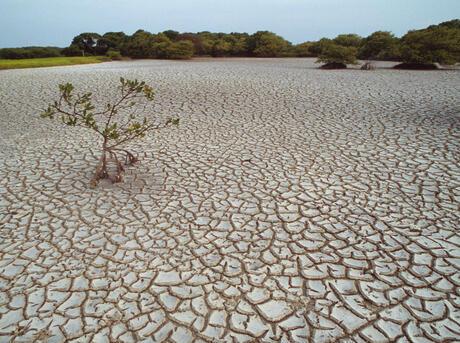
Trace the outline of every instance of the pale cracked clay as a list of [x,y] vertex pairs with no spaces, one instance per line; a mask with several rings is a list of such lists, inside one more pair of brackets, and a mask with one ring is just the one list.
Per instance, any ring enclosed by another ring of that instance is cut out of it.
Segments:
[[[201,59],[188,62],[166,61],[113,62],[108,64],[0,72],[0,342],[452,342],[460,340],[459,206],[460,202],[460,73],[455,71],[433,72],[380,69],[373,71],[322,71],[309,59]],[[88,187],[99,153],[90,132],[39,119],[39,110],[56,96],[57,83],[72,82],[79,89],[95,91],[100,100],[108,99],[120,76],[148,81],[157,91],[154,113],[159,119],[179,116],[181,125],[159,131],[131,147],[140,153],[140,164],[128,169],[124,184],[103,183],[94,190]]]

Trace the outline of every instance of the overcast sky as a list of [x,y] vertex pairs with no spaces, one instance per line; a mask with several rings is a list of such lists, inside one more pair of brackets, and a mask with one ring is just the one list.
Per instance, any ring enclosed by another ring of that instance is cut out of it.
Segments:
[[429,25],[460,17],[460,0],[0,0],[0,47],[11,47],[36,45],[67,46],[74,36],[82,32],[92,32],[123,31],[129,35],[140,28],[154,33],[168,29],[180,31],[247,32],[252,33],[258,30],[270,30],[295,43],[327,37],[333,37],[340,33],[357,33],[364,36],[378,30],[392,31],[399,36],[411,29],[423,28]]

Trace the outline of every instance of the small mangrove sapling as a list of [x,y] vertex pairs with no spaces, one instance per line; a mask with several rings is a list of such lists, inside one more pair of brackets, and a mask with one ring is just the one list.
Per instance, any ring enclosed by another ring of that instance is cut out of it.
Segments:
[[[161,128],[171,124],[178,125],[179,119],[171,118],[162,124],[151,123],[147,117],[143,114],[146,106],[154,100],[154,90],[143,81],[120,78],[119,94],[113,103],[108,103],[101,109],[96,109],[92,101],[92,93],[75,94],[73,85],[69,83],[59,85],[59,99],[50,104],[40,117],[52,119],[59,118],[65,125],[83,127],[91,130],[102,137],[102,150],[100,160],[91,183],[93,187],[102,179],[108,178],[115,182],[121,182],[124,165],[132,165],[138,161],[137,157],[131,152],[124,148],[126,144],[136,139],[144,137],[149,131]],[[116,172],[114,176],[109,176],[108,165],[109,159],[116,164]],[[138,103],[144,103],[143,111],[138,111]],[[124,164],[120,158],[124,156]]]

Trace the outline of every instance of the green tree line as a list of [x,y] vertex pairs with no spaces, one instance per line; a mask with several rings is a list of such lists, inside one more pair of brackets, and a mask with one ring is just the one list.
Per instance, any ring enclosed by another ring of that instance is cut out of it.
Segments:
[[259,31],[253,34],[243,33],[213,33],[208,31],[195,33],[182,33],[170,30],[154,34],[140,29],[130,36],[120,32],[109,32],[102,34],[87,32],[74,37],[70,45],[64,49],[31,47],[32,48],[0,49],[0,58],[15,58],[48,57],[58,55],[70,56],[107,55],[115,59],[123,56],[133,58],[188,59],[195,56],[232,57],[318,57],[320,61],[327,62],[341,61],[345,63],[354,63],[357,59],[372,60],[402,61],[409,63],[439,63],[452,64],[460,61],[460,20],[456,19],[419,30],[410,31],[400,38],[387,31],[377,31],[366,37],[362,37],[356,34],[341,34],[332,39],[323,38],[318,41],[310,41],[297,44],[293,44],[280,36],[268,31]]
[[62,56],[62,48],[54,47],[24,47],[20,48],[6,48],[0,49],[0,59],[18,59],[39,58],[54,57],[58,57]]

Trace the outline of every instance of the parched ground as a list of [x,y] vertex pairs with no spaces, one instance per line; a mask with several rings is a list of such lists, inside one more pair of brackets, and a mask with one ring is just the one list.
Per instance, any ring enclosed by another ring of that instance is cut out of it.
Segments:
[[[309,59],[268,59],[200,60],[187,62],[161,61],[117,62],[97,65],[0,72],[0,342],[252,342],[445,342],[460,341],[460,71],[322,71]],[[181,125],[156,132],[131,148],[142,152],[140,165],[128,170],[124,184],[87,187],[99,155],[90,132],[74,130],[38,118],[39,109],[56,97],[57,83],[71,81],[79,89],[94,90],[105,102],[120,76],[147,80],[158,91],[154,112],[160,120],[170,116],[180,116]]]

